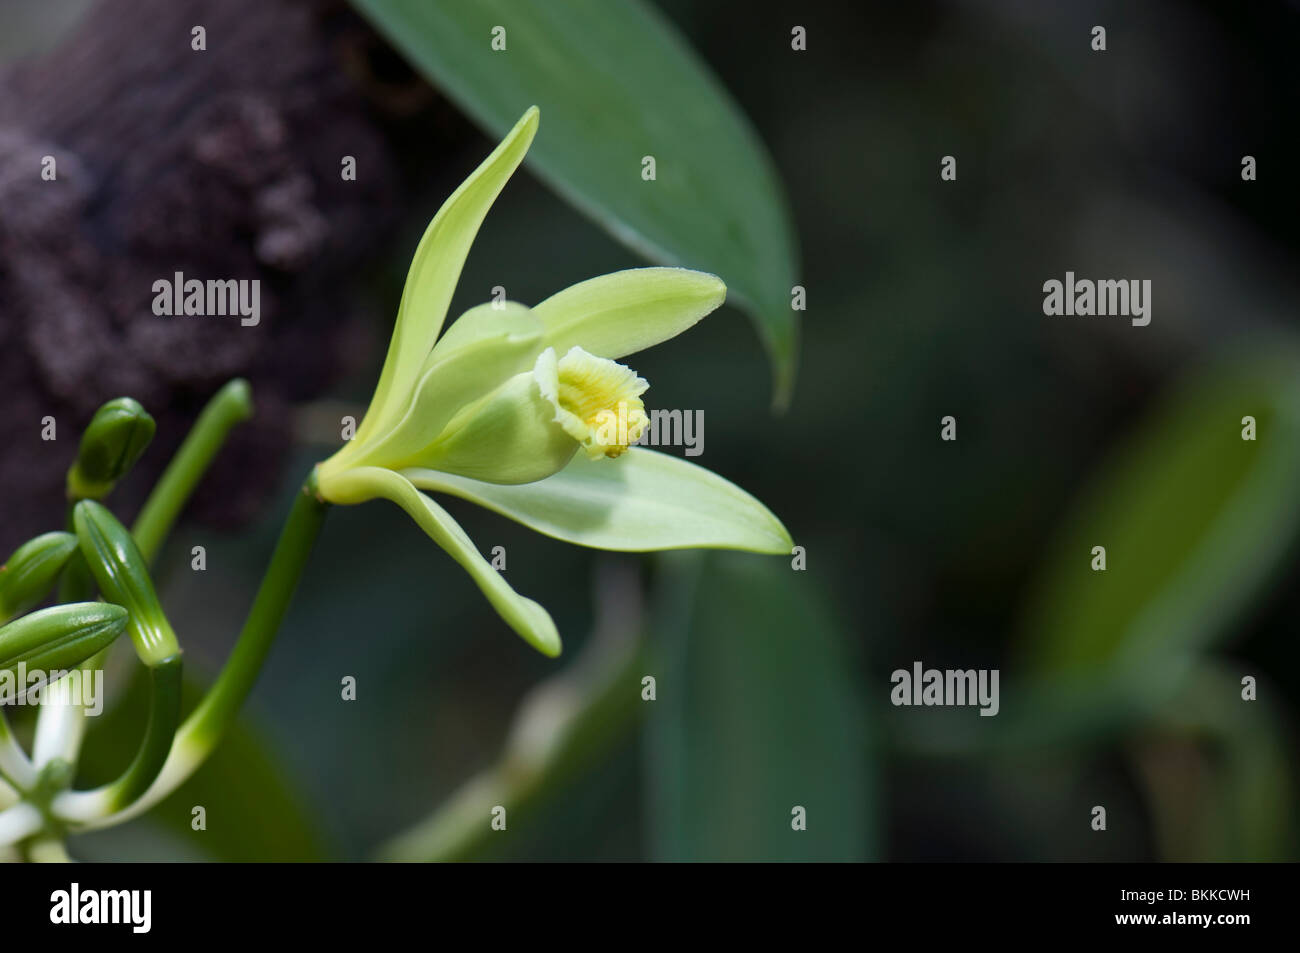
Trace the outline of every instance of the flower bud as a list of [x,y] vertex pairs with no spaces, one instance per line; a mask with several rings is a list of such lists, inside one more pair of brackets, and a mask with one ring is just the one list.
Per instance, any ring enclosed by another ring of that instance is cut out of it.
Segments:
[[[0,685],[17,680],[19,694],[48,681],[49,674],[69,671],[111,644],[128,626],[128,612],[122,606],[100,602],[86,602],[60,605],[35,612],[17,619],[0,628]],[[42,673],[42,681],[31,683],[27,673]]]
[[98,409],[82,436],[77,460],[69,470],[67,477],[67,492],[70,499],[103,499],[133,466],[152,440],[155,429],[155,421],[136,400],[124,397],[109,401]]
[[150,668],[180,651],[175,635],[161,607],[144,559],[129,531],[101,504],[87,500],[76,504],[73,519],[82,554],[104,597],[125,607],[130,615],[127,629],[142,661]]
[[25,613],[44,599],[77,547],[76,537],[67,532],[51,532],[34,538],[20,546],[0,568],[0,624]]

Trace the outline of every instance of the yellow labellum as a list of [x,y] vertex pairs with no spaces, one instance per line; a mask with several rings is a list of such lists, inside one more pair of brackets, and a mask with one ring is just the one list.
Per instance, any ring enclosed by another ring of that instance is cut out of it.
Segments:
[[533,372],[541,394],[555,409],[555,421],[584,448],[589,458],[618,457],[639,439],[649,422],[640,395],[648,389],[648,383],[629,368],[614,361],[595,356],[575,345],[558,361],[553,348],[548,348],[539,355]]

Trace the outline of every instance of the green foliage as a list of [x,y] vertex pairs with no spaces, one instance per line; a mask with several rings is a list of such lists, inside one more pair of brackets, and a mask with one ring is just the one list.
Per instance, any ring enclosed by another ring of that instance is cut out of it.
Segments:
[[[496,0],[469,3],[440,0],[353,0],[354,4],[431,80],[495,136],[503,135],[532,104],[541,107],[544,125],[529,155],[530,166],[557,191],[627,245],[653,260],[717,273],[750,312],[774,365],[777,404],[788,403],[795,376],[797,324],[789,302],[796,269],[793,235],[781,187],[763,146],[732,100],[668,22],[640,0],[566,0],[560,3],[524,3]],[[655,180],[642,179],[644,157],[655,159]],[[493,49],[495,27],[504,27],[505,50]]]
[[[657,699],[645,716],[648,734],[653,856],[665,861],[863,860],[874,854],[876,812],[867,719],[843,653],[844,630],[808,574],[793,571],[787,562],[736,556],[681,554],[668,559],[668,601],[655,625]],[[792,830],[793,807],[806,808],[807,830]]]
[[[1028,621],[1031,657],[1042,672],[1079,672],[1201,651],[1222,634],[1280,562],[1295,533],[1300,500],[1300,359],[1292,348],[1276,348],[1231,360],[1194,377],[1168,398],[1099,471],[1065,527],[1034,598]],[[1092,570],[1092,547],[1106,547],[1107,570]],[[1256,440],[1244,440],[1242,417],[1256,418]]]

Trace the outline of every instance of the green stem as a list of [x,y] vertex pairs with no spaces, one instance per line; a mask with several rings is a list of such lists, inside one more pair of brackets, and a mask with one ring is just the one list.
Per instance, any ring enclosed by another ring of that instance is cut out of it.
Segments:
[[122,809],[138,800],[158,777],[172,748],[180,713],[182,681],[181,655],[177,654],[167,658],[150,668],[151,684],[150,710],[146,729],[134,759],[119,778],[97,789],[63,793],[56,798],[53,805],[54,812],[60,819],[74,822],[87,820]]
[[221,739],[253,687],[291,601],[329,507],[315,495],[315,475],[314,471],[295,500],[236,645],[214,685],[181,727],[161,773],[145,795],[116,814],[89,819],[75,818],[89,829],[110,826],[143,812],[177,788],[200,766]]
[[[497,763],[465,783],[432,814],[379,848],[377,860],[396,862],[442,862],[481,859],[493,838],[489,823],[494,806],[507,807],[513,818],[524,815],[601,759],[637,721],[641,714],[640,679],[646,668],[648,646],[640,632],[641,619],[620,617],[610,628],[596,632],[572,666],[540,684],[516,713],[510,738]],[[621,600],[618,611],[626,611],[626,602]]]
[[314,495],[314,473],[295,500],[236,645],[217,681],[181,729],[180,739],[188,741],[208,741],[214,745],[226,729],[251,690],[290,603],[324,521],[328,506]]
[[251,392],[246,381],[237,378],[226,384],[208,403],[151,493],[132,528],[132,533],[147,562],[152,562],[179,514],[234,426],[250,417],[252,412]]

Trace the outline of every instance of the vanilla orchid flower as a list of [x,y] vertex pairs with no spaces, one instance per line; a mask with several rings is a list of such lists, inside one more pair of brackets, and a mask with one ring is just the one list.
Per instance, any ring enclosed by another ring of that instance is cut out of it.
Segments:
[[527,641],[548,656],[560,653],[560,637],[544,607],[517,594],[480,553],[469,536],[425,490],[467,499],[559,540],[604,550],[639,551],[701,547],[788,554],[793,543],[783,525],[766,507],[734,484],[686,460],[633,445],[649,423],[642,397],[649,384],[615,360],[678,335],[719,306],[727,295],[724,283],[714,275],[678,268],[638,268],[597,277],[565,289],[531,308],[512,302],[492,302],[468,310],[438,337],[469,248],[490,206],[522,160],[538,128],[539,112],[534,106],[438,211],[418,245],[409,271],[386,361],[372,401],[353,439],[316,468],[317,495],[329,503],[355,504],[382,497],[399,505],[468,572],[504,620]]

